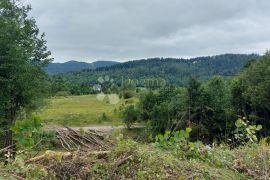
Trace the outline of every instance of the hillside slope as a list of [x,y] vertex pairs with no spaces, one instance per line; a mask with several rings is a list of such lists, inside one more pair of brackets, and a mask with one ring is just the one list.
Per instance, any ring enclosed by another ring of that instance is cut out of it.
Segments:
[[55,74],[68,72],[75,71],[79,71],[85,69],[94,69],[98,68],[111,66],[117,64],[118,64],[118,62],[110,61],[97,61],[92,63],[80,62],[76,61],[72,60],[74,61],[70,61],[63,63],[52,63],[48,65],[47,72],[50,74]]
[[191,77],[196,77],[203,80],[208,79],[214,75],[227,76],[231,76],[237,74],[240,70],[249,60],[254,59],[260,56],[253,54],[248,55],[242,54],[227,54],[221,55],[204,57],[200,57],[189,59],[161,58],[156,58],[131,61],[119,64],[114,65],[109,67],[98,68],[94,70],[86,70],[75,72],[66,73],[59,75],[67,81],[71,83],[88,84],[92,84],[96,83],[98,78],[102,76],[108,76],[112,78],[119,83],[123,80],[129,79],[136,80],[141,80],[157,78],[161,78],[165,80],[168,84],[182,85]]

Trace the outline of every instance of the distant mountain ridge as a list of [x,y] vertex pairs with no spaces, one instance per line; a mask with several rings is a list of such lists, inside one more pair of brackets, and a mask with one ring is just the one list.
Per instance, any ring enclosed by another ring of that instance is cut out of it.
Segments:
[[63,63],[53,63],[49,64],[46,70],[49,74],[57,74],[69,72],[85,70],[90,69],[94,69],[98,68],[107,67],[117,64],[119,64],[119,62],[111,61],[98,61],[91,63],[81,62],[73,60]]
[[72,84],[93,84],[97,83],[97,79],[100,77],[108,76],[115,80],[115,83],[120,84],[123,79],[142,80],[151,79],[155,79],[160,78],[165,80],[169,84],[180,85],[184,85],[190,77],[196,77],[201,80],[206,80],[214,76],[222,76],[226,77],[236,75],[250,60],[254,59],[258,59],[260,56],[256,54],[222,54],[224,55],[209,56],[186,59],[178,58],[155,58],[138,60],[130,61],[113,65],[108,67],[102,67],[95,69],[91,69],[74,72],[70,72],[59,75],[67,81]]

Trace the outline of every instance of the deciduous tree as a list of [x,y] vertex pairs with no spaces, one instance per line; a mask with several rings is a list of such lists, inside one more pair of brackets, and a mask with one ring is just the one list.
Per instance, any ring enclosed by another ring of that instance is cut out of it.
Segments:
[[[8,130],[14,124],[20,111],[34,108],[37,104],[36,102],[42,97],[43,97],[46,91],[47,83],[46,79],[47,77],[44,68],[52,59],[48,58],[51,52],[47,50],[46,43],[44,39],[44,34],[40,35],[38,27],[37,27],[34,19],[27,17],[31,7],[22,5],[22,1],[18,0],[1,0],[0,3],[0,106],[3,118],[3,124],[5,124]],[[6,146],[13,145],[14,143],[13,137],[11,131],[6,131]]]

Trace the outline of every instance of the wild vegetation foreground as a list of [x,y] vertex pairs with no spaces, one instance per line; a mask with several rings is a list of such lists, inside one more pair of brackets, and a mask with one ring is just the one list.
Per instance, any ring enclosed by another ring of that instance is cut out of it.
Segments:
[[252,143],[232,149],[225,144],[206,146],[198,142],[190,142],[188,138],[180,139],[175,138],[175,141],[168,142],[159,140],[154,143],[148,144],[139,143],[129,139],[123,138],[123,135],[115,132],[114,136],[104,140],[103,145],[99,151],[87,148],[83,148],[73,151],[47,151],[43,155],[32,158],[32,155],[26,154],[26,152],[18,152],[16,159],[8,158],[9,164],[6,166],[0,164],[0,178],[9,179],[69,179],[73,178],[78,179],[171,179],[264,179],[269,179],[270,169],[270,146],[264,139],[259,143]]

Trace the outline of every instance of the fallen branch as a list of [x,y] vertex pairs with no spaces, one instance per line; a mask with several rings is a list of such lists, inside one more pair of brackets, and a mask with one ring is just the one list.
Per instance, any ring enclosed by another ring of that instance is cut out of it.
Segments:
[[116,163],[116,167],[119,167],[120,166],[128,160],[130,160],[132,157],[132,155],[131,155],[127,157],[123,159],[122,159],[118,162]]
[[47,159],[48,160],[52,159],[59,160],[59,161],[72,155],[72,153],[70,152],[57,152],[48,150],[48,151],[45,152],[45,154],[32,158],[26,161],[26,163],[31,163],[36,162]]
[[[44,160],[49,160],[53,159],[61,161],[62,160],[66,158],[71,157],[77,154],[78,152],[73,153],[69,152],[63,152],[49,151],[49,150],[45,152],[45,154],[38,156],[37,156],[26,161],[26,163],[32,163]],[[85,154],[85,156],[97,155],[98,156],[102,155],[106,155],[112,152],[110,151],[90,151]]]
[[126,157],[122,159],[121,159],[115,163],[113,168],[112,175],[113,177],[116,171],[117,171],[118,167],[125,163],[126,161],[131,159],[133,155],[131,155]]
[[7,151],[8,150],[14,146],[16,145],[14,144],[12,145],[11,145],[0,150],[0,154]]
[[106,155],[112,152],[110,151],[91,151],[87,153],[87,156],[94,155]]

